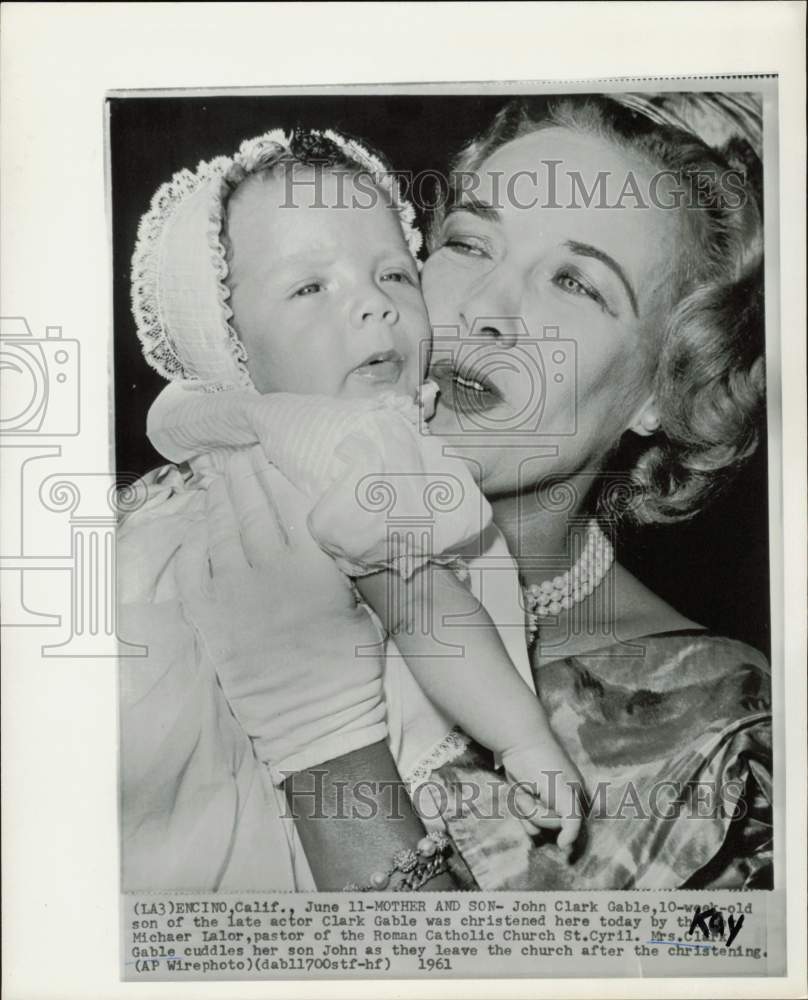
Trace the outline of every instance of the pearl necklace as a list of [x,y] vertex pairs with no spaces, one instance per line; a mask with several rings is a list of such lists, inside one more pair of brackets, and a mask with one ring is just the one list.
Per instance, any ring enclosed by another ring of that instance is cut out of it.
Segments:
[[594,518],[587,526],[587,540],[580,557],[571,569],[555,578],[522,588],[526,611],[528,616],[528,629],[531,640],[537,631],[539,619],[560,614],[563,610],[567,610],[593,593],[608,572],[614,560],[614,551],[611,543]]

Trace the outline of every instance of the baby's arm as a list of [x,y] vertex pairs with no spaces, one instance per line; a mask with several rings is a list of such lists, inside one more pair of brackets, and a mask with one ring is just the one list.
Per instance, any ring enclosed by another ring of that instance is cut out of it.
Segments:
[[[426,694],[473,738],[502,756],[504,766],[512,778],[537,790],[542,801],[562,818],[558,846],[569,852],[578,836],[581,820],[574,785],[582,783],[577,769],[555,739],[541,703],[516,671],[491,619],[480,603],[447,567],[429,563],[406,581],[388,570],[358,579],[357,587],[379,617]],[[461,655],[447,656],[447,644],[463,647]]]
[[[564,816],[560,844],[572,845],[579,828],[567,782],[581,779],[551,734],[541,703],[518,676],[487,613],[450,571],[428,561],[431,556],[455,548],[481,533],[490,519],[490,509],[461,460],[444,458],[441,440],[420,434],[403,416],[371,400],[361,401],[278,393],[262,396],[248,392],[204,393],[168,387],[149,414],[149,436],[156,448],[171,460],[179,461],[219,446],[246,446],[259,440],[268,458],[299,488],[318,500],[308,524],[318,541],[350,576],[360,575],[359,588],[379,616],[427,694],[477,740],[502,755],[505,766],[516,780],[538,785],[545,802]],[[416,574],[373,571],[386,564],[401,569],[414,563],[390,558],[387,511],[361,501],[357,493],[364,476],[369,481],[390,481],[398,512],[420,513],[426,480],[448,483],[458,503],[449,517],[441,514],[434,519],[430,550],[412,552],[421,568]],[[465,646],[461,657],[445,657],[445,644]],[[444,618],[463,616],[463,624],[444,624]],[[491,710],[491,693],[496,693],[496,710]]]

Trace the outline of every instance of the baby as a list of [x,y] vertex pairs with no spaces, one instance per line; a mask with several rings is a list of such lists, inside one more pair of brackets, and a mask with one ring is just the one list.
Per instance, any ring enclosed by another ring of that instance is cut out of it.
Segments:
[[[581,781],[575,768],[553,736],[541,704],[516,671],[489,616],[464,583],[459,553],[490,524],[491,511],[462,460],[444,456],[444,441],[427,433],[424,423],[434,409],[434,387],[424,379],[431,334],[415,258],[420,242],[410,207],[402,203],[382,164],[357,144],[334,133],[299,133],[290,137],[278,131],[244,144],[234,161],[213,161],[193,174],[178,175],[144,219],[133,264],[135,313],[147,360],[178,384],[166,389],[149,414],[149,439],[169,460],[180,461],[221,448],[261,445],[270,462],[313,501],[307,524],[313,537],[351,579],[431,700],[471,736],[500,755],[508,776],[525,784],[562,818],[558,845],[569,853],[581,828],[571,785]],[[154,335],[168,315],[200,341],[195,367],[170,340]],[[211,212],[176,211],[172,226],[164,225],[174,205],[202,196],[211,185],[218,191]],[[218,279],[215,303],[196,290],[195,271],[210,266],[212,249]],[[228,338],[233,363],[220,371],[204,367],[216,336]],[[444,499],[427,508],[428,528],[420,530],[429,490],[443,491]],[[182,252],[182,269],[167,268],[164,261]],[[153,267],[161,268],[161,288],[154,293]],[[218,332],[210,326],[210,309],[220,317]],[[462,656],[445,655],[448,647],[463,648]]]

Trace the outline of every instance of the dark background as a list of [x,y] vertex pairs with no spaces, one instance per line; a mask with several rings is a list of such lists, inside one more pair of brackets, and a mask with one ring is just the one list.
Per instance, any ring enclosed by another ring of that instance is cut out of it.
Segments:
[[[484,129],[507,98],[503,96],[394,95],[376,96],[342,94],[323,96],[138,97],[109,99],[111,158],[115,349],[116,468],[122,478],[143,473],[162,462],[145,437],[145,413],[165,382],[143,361],[129,305],[129,267],[139,219],[159,185],[182,167],[194,169],[199,160],[233,153],[242,141],[276,127],[334,128],[353,135],[384,152],[394,169],[413,171],[445,170],[453,155],[472,135]],[[764,445],[727,494],[691,522],[674,526],[630,530],[621,544],[619,559],[652,589],[683,613],[717,632],[750,642],[768,654],[770,639],[768,539],[767,466]]]

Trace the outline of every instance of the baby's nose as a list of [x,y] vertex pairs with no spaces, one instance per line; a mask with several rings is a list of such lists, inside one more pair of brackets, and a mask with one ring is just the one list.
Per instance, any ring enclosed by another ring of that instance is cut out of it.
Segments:
[[381,289],[375,286],[362,291],[357,297],[353,312],[353,319],[356,326],[363,326],[374,321],[392,325],[398,321],[398,312],[392,300]]
[[361,319],[364,321],[378,316],[383,319],[389,319],[393,317],[394,311],[393,307],[390,305],[380,307],[379,309],[367,308],[361,315]]

